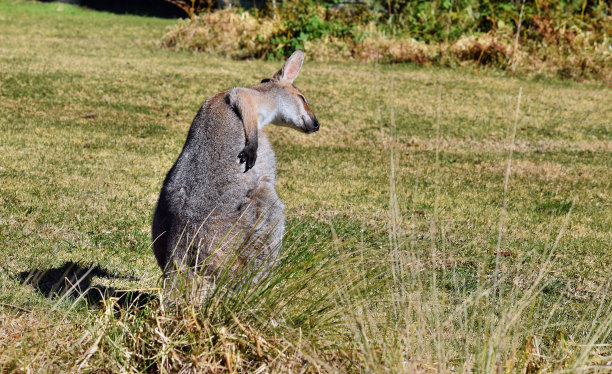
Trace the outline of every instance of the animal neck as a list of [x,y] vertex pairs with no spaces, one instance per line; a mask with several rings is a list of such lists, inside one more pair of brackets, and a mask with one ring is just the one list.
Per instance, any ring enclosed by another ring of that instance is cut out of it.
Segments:
[[257,116],[258,120],[258,129],[261,129],[265,126],[276,121],[279,112],[278,107],[278,100],[274,97],[270,97],[270,92],[258,92],[256,103]]
[[268,105],[268,103],[263,103],[258,106],[257,114],[258,120],[258,129],[262,129],[265,126],[275,121],[276,117],[277,117],[278,111],[277,107],[272,105]]

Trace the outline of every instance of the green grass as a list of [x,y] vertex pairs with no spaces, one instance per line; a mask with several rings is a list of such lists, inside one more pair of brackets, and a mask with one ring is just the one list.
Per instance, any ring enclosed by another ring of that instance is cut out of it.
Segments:
[[[322,124],[321,132],[308,136],[282,128],[267,127],[278,159],[278,192],[287,207],[286,261],[291,265],[274,289],[258,288],[257,296],[220,292],[211,302],[215,313],[196,308],[191,321],[181,310],[162,312],[152,307],[137,313],[114,314],[103,306],[93,308],[71,298],[47,298],[17,279],[20,272],[58,267],[68,261],[97,265],[122,277],[95,276],[91,284],[131,289],[157,288],[160,273],[151,251],[150,221],[163,178],[179,153],[193,116],[206,98],[229,87],[253,85],[278,70],[280,62],[240,61],[162,49],[157,44],[172,21],[94,12],[59,3],[0,2],[0,370],[63,370],[105,368],[111,371],[177,368],[188,361],[202,370],[254,370],[264,364],[271,370],[347,371],[460,370],[469,366],[475,370],[576,370],[575,365],[604,365],[612,359],[609,312],[612,265],[612,89],[600,82],[580,83],[510,78],[494,71],[450,70],[397,65],[306,62],[297,81]],[[518,92],[523,88],[507,194],[497,284],[494,279],[504,180]],[[279,308],[281,325],[273,328],[260,319],[272,311],[274,296],[295,291],[292,302]],[[172,346],[152,331],[172,334]],[[584,343],[590,343],[584,357],[579,356]],[[260,337],[264,352],[256,355]]]

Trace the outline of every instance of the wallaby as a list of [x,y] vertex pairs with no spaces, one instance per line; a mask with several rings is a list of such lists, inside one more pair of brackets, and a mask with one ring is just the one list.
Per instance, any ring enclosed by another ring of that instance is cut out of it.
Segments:
[[152,229],[154,254],[165,275],[182,268],[201,270],[200,274],[214,276],[228,256],[238,255],[234,264],[241,264],[251,260],[258,261],[265,268],[267,263],[273,263],[278,256],[285,224],[284,207],[275,190],[276,160],[268,139],[261,129],[269,123],[296,128],[308,134],[319,130],[319,124],[303,95],[292,83],[298,74],[303,62],[303,53],[298,50],[291,55],[282,68],[272,77],[251,88],[236,87],[217,94],[206,100],[194,118],[182,151],[165,178],[154,215]]

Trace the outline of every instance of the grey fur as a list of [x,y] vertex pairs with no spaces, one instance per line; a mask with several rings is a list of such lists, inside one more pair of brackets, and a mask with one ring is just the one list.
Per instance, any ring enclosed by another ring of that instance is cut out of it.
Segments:
[[[284,226],[284,207],[275,190],[275,157],[265,133],[261,132],[258,136],[257,162],[248,173],[243,173],[243,167],[237,160],[237,156],[244,147],[245,139],[242,123],[230,106],[220,97],[223,92],[206,101],[194,119],[182,152],[165,179],[153,220],[154,251],[159,265],[165,272],[185,265],[193,265],[199,248],[199,259],[204,260],[216,249],[228,232],[228,236],[214,257],[208,259],[208,267],[212,269],[219,264],[236,243],[253,230],[251,237],[257,240],[272,225],[277,227],[271,230],[266,246],[273,250],[279,248]],[[270,253],[260,253],[262,258]]]
[[[239,247],[238,265],[252,259],[264,264],[271,264],[277,258],[285,225],[284,207],[275,190],[276,168],[276,159],[265,133],[261,130],[255,133],[254,146],[248,142],[239,110],[233,106],[230,94],[232,89],[213,96],[206,101],[195,116],[182,151],[165,178],[153,219],[152,231],[154,253],[160,266],[166,275],[174,270],[186,267],[204,268],[202,274],[214,275],[229,255]],[[251,88],[270,97],[283,89],[276,79]],[[237,159],[249,148],[255,155],[252,167],[245,172],[245,166]],[[316,122],[316,129],[309,128],[309,133],[319,128],[313,114],[311,122]]]

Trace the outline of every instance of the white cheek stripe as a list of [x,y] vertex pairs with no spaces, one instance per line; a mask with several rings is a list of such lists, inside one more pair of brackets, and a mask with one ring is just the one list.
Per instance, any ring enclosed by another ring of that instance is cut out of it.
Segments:
[[259,105],[257,109],[258,129],[261,129],[265,126],[271,123],[283,122],[283,125],[286,119],[290,122],[285,124],[288,125],[302,127],[304,122],[303,118],[309,117],[304,103],[300,100],[296,102],[289,103],[281,99],[274,105],[270,105],[271,103]]

